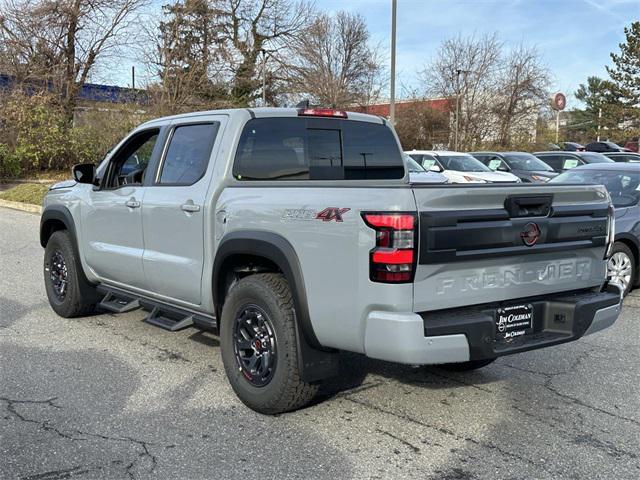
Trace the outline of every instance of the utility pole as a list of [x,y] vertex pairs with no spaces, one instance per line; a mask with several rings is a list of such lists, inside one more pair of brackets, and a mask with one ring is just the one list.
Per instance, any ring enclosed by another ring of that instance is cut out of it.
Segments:
[[458,151],[458,142],[459,120],[459,83],[459,79],[461,72],[459,68],[456,72],[456,109],[455,128],[454,147],[454,151]]
[[392,0],[392,15],[391,38],[391,69],[390,76],[391,74],[390,83],[390,108],[389,112],[391,125],[395,124],[395,74],[396,52],[396,22],[397,0]]
[[262,106],[265,107],[266,105],[266,51],[267,50],[263,49],[261,51],[263,56],[262,75]]
[[132,89],[135,89],[135,66],[133,66],[131,67]]
[[459,126],[459,112],[460,104],[459,106],[460,92],[460,88],[459,79],[461,74],[467,74],[472,72],[468,70],[456,69],[456,111],[455,126],[454,149],[456,151],[458,151]]

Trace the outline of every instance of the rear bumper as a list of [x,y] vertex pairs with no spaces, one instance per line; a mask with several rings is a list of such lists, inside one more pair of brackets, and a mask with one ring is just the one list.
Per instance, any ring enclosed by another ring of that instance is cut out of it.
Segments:
[[[365,352],[368,357],[408,364],[432,364],[461,362],[486,359],[569,342],[611,326],[617,320],[621,307],[621,297],[618,287],[610,286],[604,292],[585,291],[566,293],[453,309],[419,313],[399,313],[375,311],[368,315],[365,336]],[[526,303],[532,305],[534,313],[533,331],[527,335],[511,339],[508,343],[496,342],[495,312],[499,306]]]

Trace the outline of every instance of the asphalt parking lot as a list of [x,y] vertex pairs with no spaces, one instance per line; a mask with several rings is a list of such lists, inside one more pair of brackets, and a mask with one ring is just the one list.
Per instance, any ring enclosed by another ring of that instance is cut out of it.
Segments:
[[291,414],[265,418],[241,405],[225,379],[216,337],[193,329],[170,333],[142,322],[143,310],[120,315],[106,314],[71,320],[58,318],[48,306],[42,282],[41,262],[42,250],[38,242],[39,216],[0,208],[0,478],[42,480],[105,478],[179,478],[184,479],[283,478],[521,479],[584,479],[640,478],[640,290],[628,297],[621,317],[613,328],[568,345],[503,358],[476,373],[456,374],[433,368],[411,368],[344,354],[342,375],[327,386],[318,404]]

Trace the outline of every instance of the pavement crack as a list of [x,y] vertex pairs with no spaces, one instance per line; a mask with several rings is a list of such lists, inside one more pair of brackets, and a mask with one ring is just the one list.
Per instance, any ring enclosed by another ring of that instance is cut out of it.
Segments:
[[420,448],[414,445],[408,441],[389,432],[388,431],[377,428],[376,431],[392,438],[404,445],[408,447],[409,449],[415,453],[420,453]]
[[58,409],[63,408],[53,402],[58,398],[54,397],[43,400],[25,400],[13,399],[5,397],[0,397],[0,401],[6,402],[6,407],[9,413],[22,422],[29,423],[36,425],[41,429],[45,431],[52,432],[63,438],[71,440],[84,440],[81,438],[77,438],[58,428],[52,425],[46,420],[37,420],[29,418],[18,411],[16,406],[22,404],[44,405]]
[[[135,479],[136,475],[135,470],[141,462],[148,461],[149,463],[146,469],[147,474],[153,473],[157,467],[158,459],[150,450],[150,446],[155,444],[127,436],[111,436],[98,433],[88,432],[73,428],[67,429],[62,429],[53,425],[49,421],[30,418],[19,411],[16,407],[23,404],[44,405],[58,409],[63,409],[60,405],[55,404],[56,396],[43,400],[25,400],[0,397],[0,401],[5,402],[7,411],[20,421],[34,425],[46,432],[52,432],[65,439],[73,441],[86,441],[88,437],[107,441],[124,442],[134,445],[137,451],[137,457],[127,465],[126,471],[130,478]],[[66,478],[86,472],[75,471],[81,467],[74,467],[68,470],[61,470],[49,472],[25,478],[29,480],[56,480]]]
[[386,414],[421,427],[427,428],[442,434],[449,436],[458,441],[465,441],[481,448],[495,451],[505,457],[523,462],[532,467],[543,471],[553,476],[558,474],[558,472],[553,472],[536,462],[519,454],[511,452],[491,442],[481,441],[468,436],[461,435],[447,428],[428,423],[414,418],[406,414],[398,413],[373,404],[346,396],[344,399],[380,413]]
[[587,403],[577,398],[559,391],[552,384],[552,379],[550,379],[542,386],[547,390],[553,394],[571,402],[572,403],[599,413],[624,421],[628,422],[640,428],[640,421],[614,413],[599,407]]

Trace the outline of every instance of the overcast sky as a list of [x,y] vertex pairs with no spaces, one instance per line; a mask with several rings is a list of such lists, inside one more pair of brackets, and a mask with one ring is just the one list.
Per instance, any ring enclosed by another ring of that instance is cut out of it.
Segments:
[[[497,32],[507,47],[523,42],[537,47],[554,78],[554,89],[568,93],[570,109],[575,101],[571,96],[580,83],[584,83],[589,75],[606,76],[605,65],[610,64],[610,52],[619,50],[617,45],[624,40],[623,28],[640,17],[640,0],[398,0],[397,81],[400,86],[416,87],[418,73],[435,53],[440,43],[447,38]],[[331,12],[341,10],[356,12],[365,17],[375,44],[379,43],[388,55],[390,47],[391,0],[315,0],[317,9]],[[122,85],[129,84],[129,68],[122,64],[124,72],[115,73],[115,82]]]

